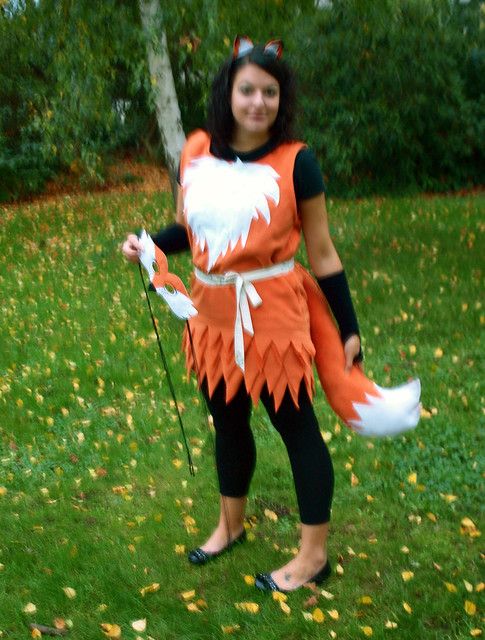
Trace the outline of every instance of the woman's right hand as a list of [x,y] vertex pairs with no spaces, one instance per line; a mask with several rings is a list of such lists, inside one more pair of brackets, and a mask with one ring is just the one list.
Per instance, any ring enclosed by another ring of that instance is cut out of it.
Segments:
[[126,239],[121,248],[122,253],[127,260],[135,263],[139,261],[139,256],[142,249],[142,245],[138,237],[134,234],[128,234]]

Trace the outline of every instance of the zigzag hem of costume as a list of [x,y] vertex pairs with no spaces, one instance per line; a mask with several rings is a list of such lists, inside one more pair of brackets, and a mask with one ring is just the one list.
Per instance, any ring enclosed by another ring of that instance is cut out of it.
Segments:
[[183,346],[185,352],[188,373],[197,371],[199,385],[206,381],[210,397],[219,383],[223,379],[226,386],[226,403],[232,399],[243,381],[254,405],[258,403],[262,388],[266,383],[269,393],[273,396],[275,408],[277,411],[288,388],[294,403],[298,407],[298,397],[300,386],[304,382],[309,398],[313,397],[315,389],[312,367],[315,350],[312,342],[299,336],[290,340],[286,339],[278,341],[269,336],[259,337],[245,335],[245,357],[246,365],[244,373],[236,364],[234,358],[234,340],[226,338],[219,329],[190,322],[191,331],[196,360],[195,364],[187,329],[184,333]]

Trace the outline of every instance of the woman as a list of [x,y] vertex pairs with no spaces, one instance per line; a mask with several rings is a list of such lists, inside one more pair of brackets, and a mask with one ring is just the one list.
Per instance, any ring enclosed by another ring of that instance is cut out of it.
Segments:
[[[292,591],[311,581],[321,583],[331,572],[327,554],[327,539],[334,479],[332,464],[312,407],[314,387],[311,362],[316,351],[310,337],[308,308],[299,273],[292,264],[303,231],[310,266],[338,322],[348,370],[360,356],[359,330],[342,264],[329,234],[322,177],[314,156],[303,143],[295,141],[292,129],[295,111],[295,90],[292,72],[281,58],[282,42],[273,40],[264,46],[254,46],[248,38],[236,37],[232,57],[222,66],[213,83],[207,129],[190,135],[181,157],[176,222],[152,238],[166,254],[190,248],[195,268],[191,296],[199,315],[190,320],[199,381],[212,415],[216,432],[216,456],[220,493],[220,515],[218,524],[204,544],[189,553],[189,562],[203,565],[245,540],[244,518],[248,491],[255,464],[256,453],[250,426],[251,405],[261,400],[287,448],[293,474],[301,521],[301,538],[298,554],[282,567],[256,576],[256,587],[265,590]],[[131,233],[122,247],[126,259],[137,262],[141,248],[138,238]],[[194,357],[186,341],[185,347],[188,367],[195,369]]]

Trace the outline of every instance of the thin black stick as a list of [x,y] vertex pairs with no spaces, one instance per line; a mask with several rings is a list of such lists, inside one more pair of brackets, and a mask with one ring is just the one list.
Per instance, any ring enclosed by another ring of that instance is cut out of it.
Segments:
[[186,451],[190,473],[193,477],[195,473],[194,467],[189,448],[183,423],[175,393],[175,391],[165,355],[152,309],[145,281],[140,263],[138,263],[139,269],[144,289],[149,310],[153,326],[156,336],[160,354],[166,375],[170,390],[175,406],[179,424],[181,431],[184,444]]

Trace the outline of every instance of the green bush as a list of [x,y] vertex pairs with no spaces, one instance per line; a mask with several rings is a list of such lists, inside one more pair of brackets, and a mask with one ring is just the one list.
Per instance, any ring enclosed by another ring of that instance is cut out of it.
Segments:
[[[332,8],[318,12],[315,19],[303,21],[295,36],[293,48],[299,52],[297,62],[301,86],[302,103],[301,126],[307,139],[321,157],[332,193],[360,194],[372,191],[414,188],[436,190],[453,188],[478,181],[483,164],[483,137],[477,137],[481,131],[479,101],[483,91],[475,85],[476,61],[467,50],[475,41],[467,38],[459,19],[459,7],[440,0],[390,0],[374,3],[358,0],[335,0]],[[473,97],[471,89],[479,93]]]
[[[296,67],[300,81],[300,134],[320,156],[331,194],[349,196],[382,191],[447,190],[479,183],[484,171],[485,48],[479,0],[464,4],[455,0],[334,0],[328,7],[316,8],[312,0],[284,3],[273,0],[249,0],[244,6],[225,0],[181,0],[177,4],[161,3],[160,28],[165,28],[185,131],[202,125],[212,74],[229,53],[235,32],[248,33],[256,42],[280,35],[286,43],[285,55]],[[156,150],[160,147],[138,5],[136,1],[107,0],[95,6],[87,0],[15,0],[0,1],[0,201],[41,190],[46,179],[59,171],[73,172],[88,186],[104,181],[106,160],[112,152],[129,147]]]
[[8,11],[0,6],[0,121],[0,199],[7,200],[41,189],[46,178],[58,171],[73,171],[87,186],[104,181],[104,156],[112,150],[132,144],[141,138],[150,116],[146,104],[146,86],[150,82],[145,65],[143,42],[138,25],[137,4],[106,0],[93,11],[92,3],[65,1],[45,0],[40,3],[20,2]]

